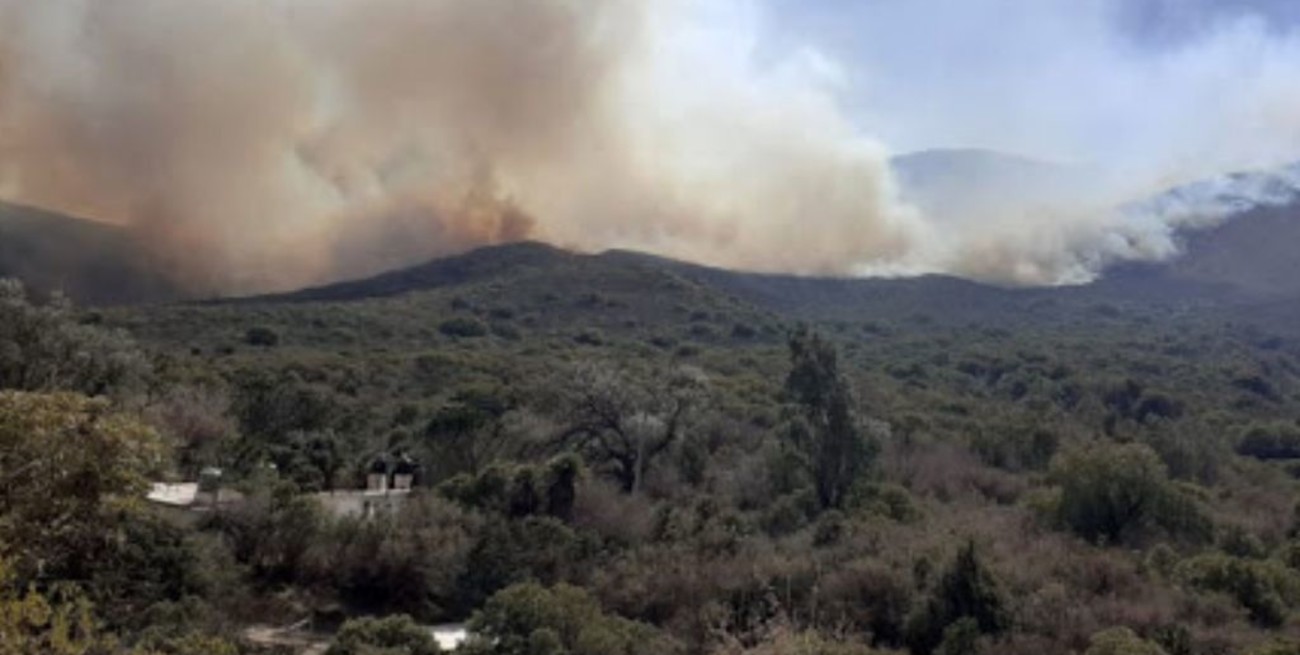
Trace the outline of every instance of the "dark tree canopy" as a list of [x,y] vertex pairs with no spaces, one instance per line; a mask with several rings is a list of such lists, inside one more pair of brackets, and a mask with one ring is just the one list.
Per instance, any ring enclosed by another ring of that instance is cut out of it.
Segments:
[[119,394],[137,386],[146,373],[147,363],[141,352],[124,333],[78,322],[69,303],[57,296],[44,305],[30,302],[22,284],[14,280],[0,278],[0,389],[14,389],[26,391],[72,391],[89,395]]
[[1006,599],[992,572],[983,564],[973,541],[968,541],[959,551],[932,591],[928,601],[908,623],[908,644],[914,653],[927,654],[944,645],[949,652],[959,644],[970,642],[970,632],[988,635],[999,635],[1011,628],[1011,617]]
[[791,369],[785,382],[785,393],[795,406],[797,415],[789,430],[790,440],[799,451],[813,480],[820,505],[825,509],[842,507],[854,483],[867,471],[876,452],[876,445],[864,437],[853,408],[854,396],[850,383],[840,370],[837,352],[832,344],[805,328],[800,328],[789,339]]

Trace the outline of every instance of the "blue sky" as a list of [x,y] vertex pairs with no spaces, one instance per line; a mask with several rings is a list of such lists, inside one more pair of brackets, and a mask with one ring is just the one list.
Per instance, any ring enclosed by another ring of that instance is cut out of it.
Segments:
[[1137,41],[1162,47],[1174,46],[1196,36],[1220,21],[1251,18],[1263,21],[1272,29],[1281,32],[1292,30],[1300,23],[1300,4],[1292,0],[1133,0],[1123,6],[1117,20]]
[[1045,158],[1137,167],[1204,170],[1269,164],[1300,158],[1300,1],[1281,0],[766,0],[767,50],[779,56],[810,50],[834,63],[839,75],[836,90],[862,128],[896,151],[949,146],[997,148]]

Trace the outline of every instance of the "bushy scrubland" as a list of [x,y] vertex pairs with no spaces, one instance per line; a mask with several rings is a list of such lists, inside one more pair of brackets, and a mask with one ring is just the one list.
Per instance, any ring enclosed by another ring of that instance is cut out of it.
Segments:
[[[1295,476],[1300,474],[1300,331],[1126,308],[1016,326],[956,325],[933,319],[800,324],[682,284],[656,292],[529,291],[486,285],[372,300],[176,306],[94,313],[31,303],[11,284],[0,296],[0,653],[59,652],[227,653],[251,647],[238,637],[246,624],[312,621],[321,629],[340,627],[332,653],[437,653],[418,624],[467,620],[476,634],[469,653],[676,654],[1286,654],[1300,647],[1300,539]],[[332,518],[307,493],[358,487],[375,456],[401,454],[420,462],[419,488],[397,512],[367,520]],[[191,523],[169,522],[138,502],[145,480],[190,477],[212,465],[245,494],[244,502]]]

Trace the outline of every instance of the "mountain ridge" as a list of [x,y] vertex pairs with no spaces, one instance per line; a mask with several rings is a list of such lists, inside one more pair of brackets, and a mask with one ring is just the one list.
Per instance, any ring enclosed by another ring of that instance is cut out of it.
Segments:
[[[609,276],[622,282],[637,275],[679,278],[776,313],[823,318],[857,318],[877,311],[892,315],[952,313],[957,316],[984,316],[1023,310],[1023,305],[1052,300],[1075,304],[1109,302],[1153,302],[1178,305],[1214,303],[1227,304],[1300,297],[1300,258],[1292,257],[1291,244],[1300,244],[1300,167],[1300,162],[1280,169],[1229,174],[1177,187],[1129,208],[1135,216],[1189,211],[1189,207],[1204,207],[1201,220],[1184,219],[1170,234],[1181,253],[1168,261],[1119,263],[1110,267],[1091,283],[1072,287],[1008,287],[948,275],[890,278],[813,277],[728,270],[635,251],[616,250],[585,254],[533,241],[490,246],[370,276],[280,293],[201,301],[216,304],[335,302],[401,295],[409,292],[533,276],[553,276],[557,284],[576,285],[578,276]],[[94,305],[181,301],[187,296],[163,275],[145,248],[125,229],[32,208],[0,204],[0,276],[18,276],[39,292],[61,290],[79,302]],[[975,159],[998,155],[972,151]]]

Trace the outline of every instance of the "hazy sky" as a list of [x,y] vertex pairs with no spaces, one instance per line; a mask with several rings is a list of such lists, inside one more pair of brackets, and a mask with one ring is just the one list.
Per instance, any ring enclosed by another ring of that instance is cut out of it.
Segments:
[[768,51],[778,58],[802,49],[826,59],[823,66],[862,127],[896,151],[945,146],[981,146],[1058,159],[1171,169],[1170,177],[1217,168],[1272,163],[1300,158],[1300,3],[1293,0],[816,0],[768,0],[758,10],[767,29]]

